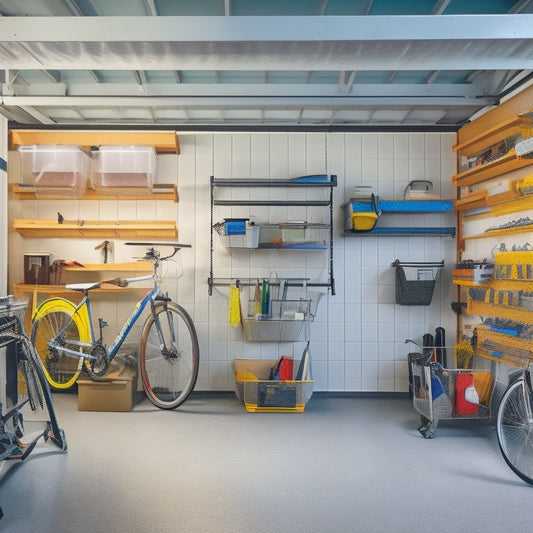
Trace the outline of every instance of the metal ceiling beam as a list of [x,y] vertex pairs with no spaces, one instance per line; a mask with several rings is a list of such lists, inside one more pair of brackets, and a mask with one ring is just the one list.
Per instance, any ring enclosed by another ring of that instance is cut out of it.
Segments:
[[77,42],[257,42],[393,41],[400,40],[412,41],[423,40],[428,42],[443,40],[531,39],[531,27],[533,23],[533,15],[525,14],[506,15],[449,15],[433,16],[429,15],[385,16],[310,16],[306,17],[282,16],[258,16],[221,17],[217,16],[157,17],[130,16],[117,18],[113,16],[89,17],[0,17],[0,38],[2,42],[38,42],[42,43]]
[[364,1],[361,8],[361,12],[360,14],[365,16],[369,14],[371,10],[373,3],[374,0],[364,0]]
[[143,0],[145,7],[145,9],[148,15],[154,17],[158,16],[158,14],[156,6],[154,2],[154,0]]
[[[477,83],[459,84],[397,84],[353,84],[356,72],[352,71],[348,79],[340,78],[341,85],[333,84],[285,84],[269,83],[265,72],[265,84],[195,83],[147,83],[145,77],[138,76],[139,85],[144,81],[145,96],[156,97],[192,96],[205,97],[283,97],[327,97],[350,96],[354,97],[371,96],[378,98],[396,96],[400,97],[411,96],[426,98],[454,97],[459,98],[476,98],[484,95],[481,88]],[[73,97],[139,96],[139,86],[132,83],[104,83],[32,84],[25,86],[11,83],[13,90],[12,96],[58,96],[67,95]]]
[[20,106],[20,108],[43,124],[56,124],[56,122],[49,117],[45,115],[31,106]]
[[98,83],[102,82],[101,81],[98,75],[95,70],[88,70],[87,72],[89,73],[94,80],[95,81]]
[[197,70],[262,71],[266,70],[287,71],[367,71],[480,70],[506,70],[533,69],[533,35],[527,39],[488,39],[480,42],[461,40],[370,42],[347,41],[339,42],[305,42],[191,43],[150,43],[129,41],[117,43],[8,43],[11,54],[4,54],[0,45],[0,63],[4,69],[23,70],[53,69],[58,70],[79,70],[82,64],[84,69],[103,70]]
[[437,0],[434,5],[430,13],[432,15],[442,15],[442,14],[448,6],[451,0]]
[[527,8],[528,8],[533,1],[533,0],[518,0],[508,11],[509,14],[521,13],[522,12]]
[[134,72],[133,70],[133,75],[138,86],[140,86],[144,88],[147,84],[147,80],[146,75],[144,71],[139,71],[135,70]]
[[61,72],[57,71],[53,72],[49,70],[41,70],[42,73],[54,83],[60,83],[61,81]]
[[433,72],[432,73],[431,72],[426,81],[427,84],[433,84],[439,75],[440,75],[441,71],[435,71]]
[[66,5],[67,3],[67,5],[73,14],[74,15],[79,17],[84,16],[83,12],[77,4],[75,0],[63,0]]
[[176,106],[192,108],[220,108],[265,107],[312,106],[321,108],[343,106],[433,106],[440,107],[444,106],[465,107],[491,105],[495,104],[496,98],[432,97],[423,99],[419,96],[396,96],[382,97],[368,96],[352,97],[348,96],[328,97],[192,97],[99,97],[45,96],[41,97],[29,96],[2,96],[0,100],[0,104],[8,106],[63,106],[67,105],[83,107],[93,106],[97,107],[104,106],[145,107]]

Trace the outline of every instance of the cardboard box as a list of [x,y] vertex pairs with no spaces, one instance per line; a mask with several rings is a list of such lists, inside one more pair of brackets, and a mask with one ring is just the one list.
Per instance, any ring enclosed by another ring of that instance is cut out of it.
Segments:
[[137,384],[137,369],[129,365],[123,366],[117,363],[112,362],[109,370],[107,374],[101,378],[93,379],[89,377],[85,377],[78,379],[78,410],[83,411],[111,411],[124,412],[131,411],[136,403],[145,395],[139,394]]

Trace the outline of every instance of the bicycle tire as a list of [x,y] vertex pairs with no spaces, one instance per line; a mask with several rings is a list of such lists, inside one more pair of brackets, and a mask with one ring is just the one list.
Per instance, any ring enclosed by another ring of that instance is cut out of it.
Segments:
[[[44,407],[43,392],[35,372],[32,362],[26,359],[19,361],[19,376],[20,376],[18,385],[19,393],[19,398],[25,394],[27,395],[32,410],[36,412],[38,404],[42,410]],[[20,382],[20,378],[22,378],[22,382]]]
[[533,485],[533,421],[531,417],[532,409],[532,403],[531,391],[525,379],[519,379],[508,387],[499,405],[497,417],[497,432],[499,447],[506,463],[515,474],[527,483]]
[[55,298],[44,301],[37,309],[33,319],[31,341],[42,363],[44,372],[47,380],[53,390],[66,390],[72,388],[76,382],[80,374],[84,360],[83,358],[53,351],[49,349],[48,344],[49,340],[55,337],[68,325],[64,337],[64,341],[72,340],[77,341],[90,342],[90,330],[87,317],[82,313],[76,313],[76,305],[69,301],[61,298]]
[[[162,409],[173,409],[179,406],[189,397],[195,386],[198,377],[199,357],[199,346],[194,323],[186,311],[180,306],[172,302],[156,304],[155,313],[148,317],[144,325],[141,339],[140,354],[140,366],[141,378],[144,390],[151,403]],[[158,321],[160,325],[165,347],[169,348],[166,353],[161,348],[161,344],[158,332]],[[171,339],[173,330],[175,339]]]

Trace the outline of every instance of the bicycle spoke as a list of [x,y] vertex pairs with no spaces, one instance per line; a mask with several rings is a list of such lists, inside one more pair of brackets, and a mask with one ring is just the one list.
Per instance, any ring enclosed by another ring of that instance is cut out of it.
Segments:
[[174,304],[167,304],[166,308],[162,306],[156,310],[155,316],[150,316],[144,328],[141,346],[141,375],[145,391],[152,402],[160,408],[171,409],[176,407],[185,401],[193,389],[196,382],[198,371],[198,343],[192,320],[181,307]]
[[497,423],[498,441],[505,460],[511,469],[527,483],[533,484],[533,422],[531,416],[532,411],[530,390],[524,379],[519,381],[510,386],[503,398],[498,412]]
[[77,343],[80,339],[80,319],[75,320],[72,316],[73,304],[60,300],[43,303],[43,308],[38,310],[32,330],[32,343],[43,364],[46,377],[52,388],[57,389],[67,389],[74,385],[80,373],[83,362],[82,358],[66,354],[61,351],[61,347],[71,347],[71,343]]

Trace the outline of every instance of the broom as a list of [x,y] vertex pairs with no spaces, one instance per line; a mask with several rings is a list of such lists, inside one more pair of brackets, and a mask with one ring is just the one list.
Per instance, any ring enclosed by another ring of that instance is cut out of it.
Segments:
[[473,349],[469,339],[465,339],[460,341],[454,346],[454,350],[455,354],[457,367],[461,369],[466,369],[470,368],[472,360],[473,354]]

